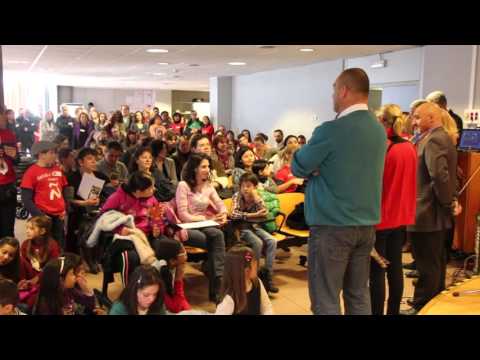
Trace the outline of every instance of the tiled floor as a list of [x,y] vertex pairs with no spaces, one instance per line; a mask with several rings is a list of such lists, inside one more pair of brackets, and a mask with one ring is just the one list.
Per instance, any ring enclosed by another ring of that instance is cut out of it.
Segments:
[[[289,253],[282,250],[277,250],[277,258],[275,264],[275,272],[274,283],[280,288],[280,292],[272,297],[272,303],[276,314],[307,315],[311,314],[307,283],[307,268],[303,267],[299,265],[299,255],[307,255],[307,247],[303,246],[299,248],[293,247]],[[215,305],[208,301],[208,281],[201,271],[199,263],[189,263],[187,266],[185,282],[186,295],[193,308],[205,310],[211,312],[215,311]],[[109,285],[109,297],[113,300],[118,297],[122,289],[122,285],[118,273],[115,277],[115,282]],[[414,289],[412,285],[412,279],[405,278],[404,297],[400,308],[405,309],[409,307],[406,303],[407,298],[412,297]],[[102,274],[95,275],[89,274],[88,279],[92,287],[101,289],[102,281]],[[16,226],[16,233],[17,237],[20,241],[24,239],[24,221],[17,221]],[[452,274],[457,268],[458,264],[450,264],[448,268],[447,284],[450,284]],[[404,254],[404,262],[410,262],[411,258],[410,254]]]

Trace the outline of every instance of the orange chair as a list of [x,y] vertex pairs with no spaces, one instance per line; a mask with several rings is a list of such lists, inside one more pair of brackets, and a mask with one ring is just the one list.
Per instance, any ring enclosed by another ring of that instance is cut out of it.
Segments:
[[[288,248],[292,246],[301,246],[307,243],[309,236],[309,230],[298,230],[290,228],[286,223],[287,218],[294,210],[296,206],[304,201],[304,193],[283,193],[278,195],[280,203],[280,213],[276,220],[278,228],[278,234],[285,237],[285,238],[282,242],[278,244],[278,247],[288,251]],[[303,267],[308,259],[304,256],[300,256],[300,260],[299,264]]]

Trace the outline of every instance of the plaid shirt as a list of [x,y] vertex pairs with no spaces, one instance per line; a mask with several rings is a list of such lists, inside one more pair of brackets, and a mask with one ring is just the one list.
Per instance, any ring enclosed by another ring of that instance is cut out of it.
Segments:
[[233,210],[231,215],[231,219],[236,220],[245,220],[247,214],[251,213],[255,213],[261,210],[265,209],[265,204],[262,198],[259,195],[255,202],[247,204],[242,196],[238,192],[234,194],[232,199],[233,205]]

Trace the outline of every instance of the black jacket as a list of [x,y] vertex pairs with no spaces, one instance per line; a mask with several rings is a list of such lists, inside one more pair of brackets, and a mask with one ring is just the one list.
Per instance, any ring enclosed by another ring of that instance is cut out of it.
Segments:
[[56,124],[59,130],[59,134],[66,136],[71,144],[73,136],[74,120],[70,115],[66,117],[62,115],[60,115],[56,120]]
[[25,118],[21,116],[16,119],[15,128],[15,133],[18,142],[21,142],[23,146],[29,147],[33,144],[34,140],[34,133],[36,129],[36,125],[34,121],[29,118]]
[[448,112],[453,119],[454,119],[457,126],[458,132],[459,137],[458,144],[460,144],[460,142],[463,130],[463,121],[461,117],[455,113],[450,109],[449,108]]

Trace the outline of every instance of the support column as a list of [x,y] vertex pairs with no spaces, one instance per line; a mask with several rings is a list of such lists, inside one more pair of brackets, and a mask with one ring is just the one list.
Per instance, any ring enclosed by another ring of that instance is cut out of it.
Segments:
[[217,77],[213,78],[210,78],[210,109],[212,121],[215,127],[216,128],[221,125],[225,126],[227,130],[231,128],[232,106],[232,77]]

